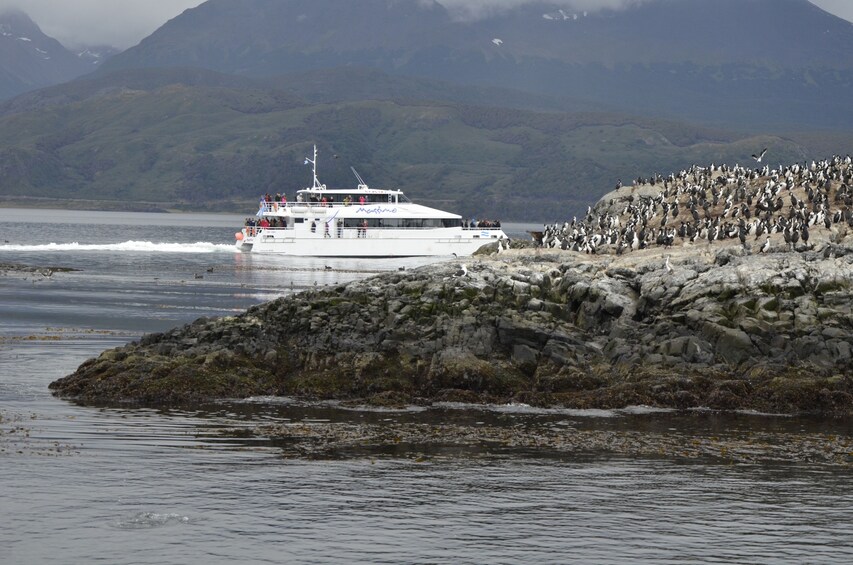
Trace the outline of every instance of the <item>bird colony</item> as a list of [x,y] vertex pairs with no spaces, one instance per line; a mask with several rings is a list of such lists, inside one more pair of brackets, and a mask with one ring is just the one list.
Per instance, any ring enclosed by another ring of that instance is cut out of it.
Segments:
[[813,236],[839,243],[853,226],[853,167],[849,156],[769,168],[768,164],[756,169],[724,165],[694,166],[666,176],[655,174],[648,178],[637,178],[630,187],[618,183],[615,190],[604,197],[580,219],[546,225],[543,232],[530,232],[538,246],[593,254],[604,253],[621,254],[645,248],[699,245],[710,245],[722,241],[762,252],[789,249],[810,249]]

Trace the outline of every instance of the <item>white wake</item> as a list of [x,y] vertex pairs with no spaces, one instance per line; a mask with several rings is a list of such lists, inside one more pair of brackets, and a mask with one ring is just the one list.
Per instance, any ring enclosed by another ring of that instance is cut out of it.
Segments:
[[82,244],[77,242],[69,243],[56,243],[25,245],[8,244],[0,245],[0,251],[113,251],[159,253],[192,253],[196,254],[213,253],[235,253],[240,251],[234,244],[220,244],[208,242],[182,243],[177,243],[142,241],[126,241],[121,243],[95,244]]

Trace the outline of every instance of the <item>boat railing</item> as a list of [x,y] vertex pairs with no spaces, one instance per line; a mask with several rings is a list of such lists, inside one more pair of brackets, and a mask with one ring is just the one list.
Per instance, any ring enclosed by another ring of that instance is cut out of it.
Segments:
[[294,227],[273,227],[251,226],[245,226],[242,230],[245,235],[251,237],[257,236],[260,231],[262,230],[266,232],[272,231],[273,232],[281,232],[294,231]]
[[396,202],[390,202],[383,200],[359,202],[355,201],[349,203],[341,202],[319,202],[315,201],[303,202],[269,202],[265,203],[260,206],[259,213],[264,213],[277,212],[283,209],[303,208],[329,208],[361,206],[390,205],[396,205]]
[[[320,223],[310,232],[322,237],[325,233],[330,233],[329,237],[342,238],[356,237],[361,238],[369,238],[371,234],[381,234],[391,231],[426,232],[451,228],[427,227],[408,227],[374,226],[363,227],[351,226],[345,226],[330,227],[328,232],[326,232],[324,223]],[[295,233],[294,227],[275,227],[245,226],[242,231],[246,237],[255,237],[262,233],[274,236],[278,234],[285,235]],[[492,227],[488,228],[463,228],[462,232],[471,233],[477,232],[487,234],[500,231],[501,227]]]

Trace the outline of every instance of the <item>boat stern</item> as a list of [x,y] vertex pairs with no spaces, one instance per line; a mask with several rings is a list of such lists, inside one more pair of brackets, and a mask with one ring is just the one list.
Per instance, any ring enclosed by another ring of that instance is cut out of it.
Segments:
[[241,251],[246,252],[251,251],[254,241],[254,237],[248,234],[248,229],[244,228],[240,231],[235,233],[235,244],[237,248]]

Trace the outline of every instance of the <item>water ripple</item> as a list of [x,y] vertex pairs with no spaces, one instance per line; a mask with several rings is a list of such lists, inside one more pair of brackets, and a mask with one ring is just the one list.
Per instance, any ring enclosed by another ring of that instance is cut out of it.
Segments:
[[119,529],[148,529],[187,524],[191,523],[191,519],[187,516],[173,513],[139,512],[128,517],[119,519],[115,524]]

